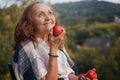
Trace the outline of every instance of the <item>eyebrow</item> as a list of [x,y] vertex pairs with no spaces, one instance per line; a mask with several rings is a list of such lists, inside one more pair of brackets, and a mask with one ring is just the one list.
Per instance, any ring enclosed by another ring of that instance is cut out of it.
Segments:
[[[45,11],[38,11],[40,10],[37,11],[33,14],[37,14],[43,12]],[[48,12],[54,12],[52,10],[48,10]]]

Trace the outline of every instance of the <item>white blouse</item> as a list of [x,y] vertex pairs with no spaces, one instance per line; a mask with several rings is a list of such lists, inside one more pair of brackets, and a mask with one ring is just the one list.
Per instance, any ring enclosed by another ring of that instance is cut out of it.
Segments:
[[[38,80],[40,79],[47,74],[48,63],[49,61],[49,57],[48,53],[50,52],[50,47],[41,39],[39,39],[39,44],[37,48],[35,49],[36,53],[37,54],[33,54],[36,56],[33,61],[32,63],[32,67],[35,69],[33,69],[36,76]],[[75,72],[70,68],[70,66],[67,61],[67,59],[65,55],[62,51],[58,50],[57,53],[57,55],[60,57],[57,58],[58,64],[58,78],[64,78],[64,80],[69,80],[68,77],[68,76],[71,72]]]

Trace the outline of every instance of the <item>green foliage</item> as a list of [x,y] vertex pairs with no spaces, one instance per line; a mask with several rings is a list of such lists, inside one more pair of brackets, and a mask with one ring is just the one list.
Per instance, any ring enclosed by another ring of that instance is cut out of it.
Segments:
[[[81,24],[76,25],[69,27],[66,28],[68,35],[67,34],[67,39],[69,39],[68,43],[67,44],[71,47],[69,47],[76,56],[74,59],[75,63],[76,64],[78,68],[80,73],[84,73],[88,70],[94,68],[96,68],[98,74],[99,80],[115,80],[120,79],[119,75],[120,73],[120,67],[119,69],[120,63],[120,53],[119,55],[120,49],[120,45],[119,47],[120,39],[120,34],[119,36],[120,30],[120,24],[118,23],[102,23],[96,22],[86,27],[85,25]],[[113,40],[113,45],[109,45],[105,50],[100,50],[100,49],[95,47],[91,48],[87,47],[88,46],[83,47],[82,44],[83,43],[90,38],[95,37],[102,37],[108,35],[108,34],[114,37],[110,38]]]
[[68,34],[69,33],[68,35],[67,35],[70,40],[74,40],[76,43],[80,41],[83,43],[83,42],[89,38],[94,37],[99,37],[97,36],[102,37],[108,35],[114,36],[113,37],[113,39],[119,37],[120,35],[120,23],[100,23],[96,22],[92,24],[87,27],[84,26],[86,25],[81,24],[69,27],[70,28],[66,28]]
[[54,6],[57,12],[61,14],[59,14],[59,18],[61,22],[61,23],[67,26],[79,24],[84,22],[87,25],[91,24],[96,21],[99,22],[113,22],[114,20],[114,16],[120,16],[120,8],[119,10],[120,5],[119,4],[109,3],[111,2],[100,1],[90,0],[92,1],[87,0],[89,1],[84,1],[67,3],[59,4],[55,4]]
[[[99,80],[115,80],[120,79],[119,74],[120,74],[119,70],[120,70],[119,66],[120,66],[119,60],[120,62],[120,55],[115,52],[113,53],[114,50],[112,50],[117,48],[115,45],[113,49],[113,47],[109,48],[104,51],[99,50],[101,49],[94,48],[82,47],[82,49],[78,51],[77,57],[74,59],[75,63],[76,63],[80,73],[85,73],[90,69],[95,68],[97,71]],[[116,49],[115,51],[117,51]]]
[[[119,73],[120,75],[120,53],[119,55],[120,49],[120,23],[111,22],[114,15],[116,15],[120,16],[120,9],[117,8],[120,6],[119,4],[114,4],[101,1],[102,2],[91,0],[94,1],[93,3],[88,1],[86,3],[86,1],[74,3],[66,4],[68,3],[62,4],[56,4],[55,6],[57,13],[59,13],[61,24],[70,26],[65,27],[67,33],[65,39],[67,47],[67,49],[73,57],[73,59],[78,68],[80,73],[84,73],[88,70],[92,68],[96,68],[99,78],[99,80],[119,80],[120,78]],[[12,5],[9,7],[4,9],[0,9],[0,56],[0,79],[3,80],[9,80],[8,70],[7,63],[12,61],[13,52],[11,46],[11,44],[13,40],[14,31],[15,27],[23,12],[25,6],[28,5],[26,2],[22,2],[24,3],[18,7],[17,5]],[[82,44],[87,40],[90,38],[95,37],[102,37],[107,35],[109,35],[114,36],[110,39],[113,39],[113,45],[111,45],[105,48],[105,50],[99,50],[101,49],[95,47],[91,48],[90,48],[86,46],[83,47]],[[23,0],[18,0],[21,1],[25,1]],[[29,0],[32,1],[34,0]]]
[[[13,40],[14,30],[16,23],[21,12],[20,12],[16,6],[12,6],[9,8],[5,9],[1,9],[0,12],[1,12],[0,15],[1,15],[0,20],[0,57],[1,55],[0,60],[0,64],[1,62],[0,67],[0,73],[3,73],[1,74],[0,75],[0,79],[2,80],[6,80],[6,77],[8,72],[8,68],[7,63],[12,61],[12,53],[13,55],[11,44]],[[18,14],[19,12],[19,16]]]
[[12,60],[13,52],[12,47],[11,45],[13,41],[14,31],[15,27],[23,12],[24,8],[25,7],[18,7],[18,6],[14,4],[7,8],[0,9],[0,17],[1,15],[0,20],[0,80],[9,80],[8,72],[8,68],[7,63],[11,62]]

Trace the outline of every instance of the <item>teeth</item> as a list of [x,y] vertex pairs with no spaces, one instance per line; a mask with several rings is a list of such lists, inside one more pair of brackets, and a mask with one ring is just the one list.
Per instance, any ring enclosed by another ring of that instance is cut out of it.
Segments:
[[53,23],[45,23],[45,25],[51,24]]

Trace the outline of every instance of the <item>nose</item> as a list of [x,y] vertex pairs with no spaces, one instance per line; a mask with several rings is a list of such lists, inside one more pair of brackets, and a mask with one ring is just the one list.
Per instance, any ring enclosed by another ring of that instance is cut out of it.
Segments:
[[45,21],[49,21],[50,20],[47,16],[47,18],[45,18]]
[[45,20],[48,21],[50,20],[50,17],[47,13],[45,16]]

